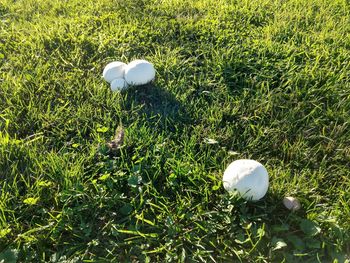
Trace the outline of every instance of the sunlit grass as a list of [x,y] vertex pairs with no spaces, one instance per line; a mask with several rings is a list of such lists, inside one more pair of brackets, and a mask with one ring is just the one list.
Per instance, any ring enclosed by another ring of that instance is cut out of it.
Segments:
[[[350,73],[349,4],[345,1],[175,1],[108,1],[104,0],[86,1],[17,1],[3,0],[0,6],[0,260],[26,262],[138,262],[301,262],[344,262],[350,254],[350,176],[350,126]],[[225,192],[221,182],[223,172],[230,162],[241,158],[253,158],[264,164],[270,174],[270,188],[265,198],[258,202],[247,202]],[[153,84],[128,90],[122,93],[112,93],[101,75],[105,65],[112,60],[127,62],[137,58],[150,60],[158,71]],[[105,144],[112,139],[119,125],[124,126],[125,138],[121,149],[111,151]],[[283,196],[294,196],[300,200],[303,209],[293,213],[282,206]]]

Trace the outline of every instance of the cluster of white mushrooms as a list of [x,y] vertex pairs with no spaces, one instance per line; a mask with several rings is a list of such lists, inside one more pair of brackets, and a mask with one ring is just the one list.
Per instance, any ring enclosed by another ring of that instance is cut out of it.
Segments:
[[112,91],[119,91],[125,89],[130,85],[135,86],[144,85],[152,81],[155,77],[155,70],[153,65],[149,62],[145,60],[135,60],[127,64],[119,61],[115,61],[110,63],[105,66],[103,73],[103,77],[110,85]]

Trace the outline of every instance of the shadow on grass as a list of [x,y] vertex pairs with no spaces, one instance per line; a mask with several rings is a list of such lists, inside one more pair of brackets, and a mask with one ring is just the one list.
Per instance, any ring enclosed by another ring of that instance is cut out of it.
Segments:
[[189,112],[176,98],[172,93],[161,87],[155,84],[148,84],[146,85],[131,87],[124,92],[124,103],[123,108],[131,113],[136,108],[140,118],[145,120],[155,128],[157,128],[163,131],[175,132],[176,130],[192,123],[192,118]]

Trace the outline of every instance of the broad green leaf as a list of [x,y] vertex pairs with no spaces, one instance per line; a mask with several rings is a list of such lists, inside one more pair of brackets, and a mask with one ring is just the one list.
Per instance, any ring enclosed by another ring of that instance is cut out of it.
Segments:
[[300,227],[303,232],[308,236],[314,236],[320,233],[321,232],[321,228],[318,225],[318,224],[313,221],[307,219],[303,219],[300,224]]
[[125,205],[121,207],[119,211],[124,215],[128,215],[132,212],[133,208],[133,206],[127,203],[128,204],[123,204]]
[[132,187],[135,187],[142,182],[142,178],[141,176],[133,175],[131,176],[130,176],[128,180],[128,184]]
[[17,262],[18,254],[18,250],[14,249],[12,249],[8,248],[0,253],[0,263],[15,263]]
[[302,239],[301,240],[298,236],[294,235],[289,235],[287,238],[288,241],[292,243],[295,248],[295,249],[299,250],[303,250],[305,247],[305,245]]
[[287,244],[283,239],[274,237],[272,239],[271,246],[272,244],[272,249],[273,251],[283,249],[281,248],[287,247]]
[[317,249],[321,248],[321,242],[318,240],[312,238],[309,238],[305,239],[306,246],[309,248],[313,248]]

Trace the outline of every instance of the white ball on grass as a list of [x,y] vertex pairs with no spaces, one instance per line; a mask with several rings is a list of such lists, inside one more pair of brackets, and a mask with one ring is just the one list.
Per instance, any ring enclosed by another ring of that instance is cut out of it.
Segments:
[[123,78],[124,76],[124,75],[126,64],[122,62],[118,61],[114,61],[106,65],[106,66],[103,71],[103,77],[107,82],[111,83],[114,79]]
[[225,189],[230,192],[237,191],[244,199],[249,200],[256,201],[262,198],[266,193],[268,189],[269,184],[269,180],[268,173],[265,167],[260,163],[254,160],[244,159],[233,161],[224,172],[223,179],[223,184]]
[[152,81],[155,77],[155,70],[153,64],[145,60],[135,60],[131,62],[125,67],[125,73],[124,77],[126,81],[129,85],[143,85],[148,83]]
[[122,78],[116,78],[118,79],[114,79],[111,83],[110,86],[112,91],[119,91],[124,89],[128,87],[128,85],[126,81]]

